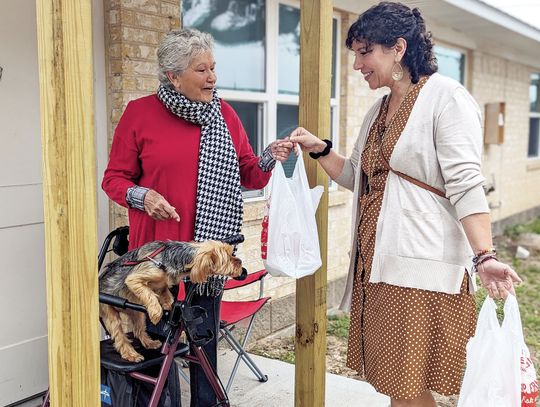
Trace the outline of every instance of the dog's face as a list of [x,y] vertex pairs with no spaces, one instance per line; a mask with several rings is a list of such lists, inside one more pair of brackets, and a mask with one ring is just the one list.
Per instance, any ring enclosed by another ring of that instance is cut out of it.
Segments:
[[220,275],[234,277],[239,276],[242,272],[242,264],[241,260],[233,255],[233,247],[226,243],[215,241],[206,241],[199,244],[196,251],[191,268],[190,279],[193,283],[205,283],[209,275]]

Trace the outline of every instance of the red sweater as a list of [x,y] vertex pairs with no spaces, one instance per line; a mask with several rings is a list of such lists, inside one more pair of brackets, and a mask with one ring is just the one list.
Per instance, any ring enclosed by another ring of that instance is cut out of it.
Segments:
[[[155,240],[170,240],[188,241],[193,240],[195,222],[199,148],[201,127],[181,119],[167,110],[154,94],[129,102],[116,128],[111,149],[109,163],[103,178],[102,188],[112,200],[127,208],[126,197],[127,189],[134,185],[150,188],[161,194],[176,210],[180,217],[180,223],[174,220],[156,221],[143,211],[129,207],[128,213],[130,228],[130,249],[138,247],[145,243]],[[227,125],[239,160],[241,185],[250,189],[261,189],[268,183],[271,173],[262,171],[258,166],[258,158],[254,154],[240,119],[230,105],[221,100],[222,114]]]

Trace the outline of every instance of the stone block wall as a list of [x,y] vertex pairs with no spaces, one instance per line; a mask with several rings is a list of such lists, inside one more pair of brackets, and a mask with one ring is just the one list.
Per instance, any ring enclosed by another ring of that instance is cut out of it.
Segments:
[[[515,61],[511,61],[486,54],[477,50],[471,53],[471,92],[484,112],[486,102],[506,102],[504,143],[498,145],[492,144],[484,145],[483,164],[483,171],[488,183],[494,183],[496,189],[487,196],[492,210],[492,220],[500,224],[506,224],[505,220],[509,218],[522,219],[521,213],[534,213],[536,208],[540,209],[540,159],[529,159],[527,155],[529,130],[529,86],[532,69]],[[502,228],[496,228],[495,232],[502,233]]]

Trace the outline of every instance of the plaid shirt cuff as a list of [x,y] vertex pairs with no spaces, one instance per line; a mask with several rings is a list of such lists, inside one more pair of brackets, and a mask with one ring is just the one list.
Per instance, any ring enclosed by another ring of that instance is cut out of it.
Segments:
[[276,161],[272,155],[270,146],[268,146],[264,151],[263,153],[259,159],[258,165],[261,170],[265,172],[267,172],[272,171],[275,165]]
[[144,199],[147,192],[150,188],[141,187],[136,185],[128,188],[126,195],[126,202],[130,207],[144,211]]

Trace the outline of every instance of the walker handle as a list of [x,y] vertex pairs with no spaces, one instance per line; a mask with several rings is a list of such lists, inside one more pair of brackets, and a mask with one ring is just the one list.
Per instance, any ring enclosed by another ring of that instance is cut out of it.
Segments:
[[124,309],[131,309],[145,313],[147,311],[145,307],[139,304],[132,303],[123,298],[115,296],[109,294],[101,293],[99,295],[99,302],[105,304]]

